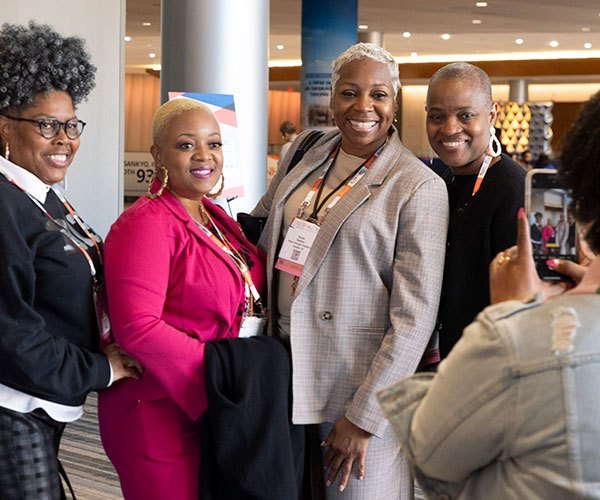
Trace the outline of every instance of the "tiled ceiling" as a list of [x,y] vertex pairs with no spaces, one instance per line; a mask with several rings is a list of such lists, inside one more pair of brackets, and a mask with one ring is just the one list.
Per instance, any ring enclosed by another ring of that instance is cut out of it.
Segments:
[[[411,53],[416,53],[417,57],[466,54],[494,54],[512,52],[544,52],[583,51],[596,57],[600,56],[600,0],[488,0],[487,7],[477,7],[474,0],[359,0],[358,23],[368,25],[367,31],[383,32],[384,45],[395,57],[411,57]],[[126,45],[126,65],[140,66],[160,63],[160,0],[127,0],[126,34],[132,38]],[[300,60],[301,0],[272,0],[270,4],[270,21],[269,60]],[[440,37],[445,32],[451,36],[447,41]],[[549,46],[552,41],[558,42],[557,48]],[[149,58],[150,53],[157,54],[154,59]],[[517,39],[523,40],[523,44],[516,44]],[[285,47],[281,50],[276,47],[280,44]]]

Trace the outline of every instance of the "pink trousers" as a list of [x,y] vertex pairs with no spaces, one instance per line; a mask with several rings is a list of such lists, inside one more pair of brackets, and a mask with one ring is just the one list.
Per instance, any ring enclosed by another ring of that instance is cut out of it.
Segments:
[[198,500],[198,488],[200,465],[200,421],[193,422],[171,399],[162,399],[151,401],[124,399],[118,386],[102,392],[99,397],[98,412],[101,438],[105,451],[118,473],[125,500]]

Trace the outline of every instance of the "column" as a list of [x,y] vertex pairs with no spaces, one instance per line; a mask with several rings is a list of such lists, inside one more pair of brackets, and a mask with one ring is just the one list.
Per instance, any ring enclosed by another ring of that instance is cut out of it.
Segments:
[[231,202],[231,207],[234,212],[251,210],[266,189],[267,138],[269,0],[217,0],[162,0],[161,101],[165,103],[169,91],[234,94],[239,138],[237,159],[243,171],[244,196]]

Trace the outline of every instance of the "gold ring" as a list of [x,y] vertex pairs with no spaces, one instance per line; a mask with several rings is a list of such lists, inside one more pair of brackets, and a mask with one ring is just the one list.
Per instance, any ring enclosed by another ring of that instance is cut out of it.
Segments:
[[512,258],[504,253],[502,254],[501,254],[498,260],[498,265],[502,265],[507,262],[511,260],[511,259]]

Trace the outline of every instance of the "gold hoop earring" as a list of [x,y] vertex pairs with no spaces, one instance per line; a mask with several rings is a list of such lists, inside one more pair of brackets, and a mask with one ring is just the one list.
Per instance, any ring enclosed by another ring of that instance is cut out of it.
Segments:
[[10,152],[9,143],[8,140],[5,145],[4,159],[9,160],[10,156]]
[[147,189],[146,196],[150,199],[155,199],[161,196],[164,190],[167,186],[169,176],[167,168],[165,166],[157,167],[163,170],[164,174],[162,182],[160,187],[157,191],[153,193],[151,189],[153,182],[149,183]]
[[220,187],[218,191],[214,193],[210,193],[206,194],[206,197],[213,199],[219,198],[222,194],[224,189],[224,175],[222,171],[220,178],[221,182],[221,183]]

